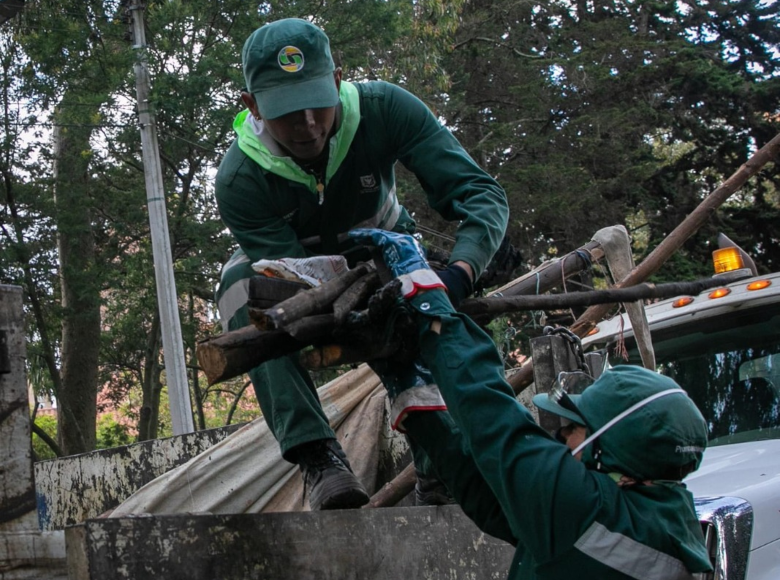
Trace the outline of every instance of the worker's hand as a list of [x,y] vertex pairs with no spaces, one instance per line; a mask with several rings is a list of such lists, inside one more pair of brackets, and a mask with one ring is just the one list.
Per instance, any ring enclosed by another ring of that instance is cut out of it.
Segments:
[[394,276],[402,282],[402,296],[407,299],[412,297],[420,290],[428,290],[436,288],[446,289],[447,287],[430,267],[424,257],[424,250],[417,240],[410,235],[375,229],[356,229],[349,232],[349,237],[358,243],[369,246],[374,246],[380,249],[386,266]]
[[475,292],[471,274],[463,267],[456,262],[450,265],[445,269],[436,273],[447,288],[450,301],[455,308],[457,309],[461,301],[468,297]]
[[420,359],[407,363],[400,363],[391,360],[379,359],[368,363],[381,380],[387,391],[390,403],[391,427],[395,430],[403,432],[403,420],[409,412],[432,411],[446,410],[446,406],[430,372]]

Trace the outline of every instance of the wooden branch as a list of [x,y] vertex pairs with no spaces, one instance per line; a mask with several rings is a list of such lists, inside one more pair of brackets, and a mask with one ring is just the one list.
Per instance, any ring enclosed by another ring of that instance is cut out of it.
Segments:
[[520,295],[543,294],[556,287],[560,286],[563,280],[567,279],[590,267],[592,263],[600,260],[604,255],[600,242],[592,241],[567,254],[561,259],[544,263],[532,271],[494,291],[490,295],[515,296]]
[[360,278],[333,302],[333,311],[336,325],[343,325],[350,312],[357,309],[359,304],[370,296],[370,295],[380,287],[379,275],[376,271],[372,271]]
[[288,324],[285,331],[300,342],[308,344],[325,337],[332,333],[335,327],[335,322],[333,314],[322,314],[320,315],[309,316]]
[[307,316],[323,313],[330,309],[332,304],[348,288],[360,278],[368,273],[373,269],[373,264],[363,263],[339,276],[319,286],[307,291],[299,293],[273,307],[263,310],[250,308],[250,319],[258,330],[284,329],[290,324]]
[[366,340],[359,343],[335,344],[316,346],[301,353],[299,360],[304,368],[311,370],[317,370],[340,365],[353,364],[390,357],[399,349],[399,340],[393,340],[387,343],[376,341]]
[[460,304],[459,311],[469,315],[483,316],[488,315],[494,317],[510,312],[533,310],[545,310],[589,306],[596,304],[611,304],[638,301],[648,299],[663,299],[683,295],[696,295],[707,289],[723,285],[728,282],[729,278],[715,279],[711,278],[685,283],[672,283],[655,285],[647,283],[627,288],[548,295],[513,296],[508,298],[498,297],[465,300]]
[[391,481],[387,483],[377,492],[371,497],[369,502],[361,507],[366,508],[391,507],[395,505],[410,493],[414,488],[417,478],[413,462],[407,466],[402,472]]

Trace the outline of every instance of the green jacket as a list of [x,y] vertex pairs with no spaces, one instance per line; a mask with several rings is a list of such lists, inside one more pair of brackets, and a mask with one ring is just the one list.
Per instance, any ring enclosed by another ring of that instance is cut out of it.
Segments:
[[[438,475],[467,514],[485,532],[514,544],[517,548],[509,579],[570,580],[574,578],[600,579],[691,580],[694,573],[711,569],[691,495],[682,484],[664,483],[648,486],[619,487],[610,475],[598,472],[572,457],[568,448],[554,440],[534,421],[530,412],[518,402],[504,378],[503,365],[491,340],[466,316],[454,312],[443,292],[429,292],[411,299],[410,303],[421,315],[420,354],[431,371],[450,412],[411,412],[404,421],[404,428],[429,456]],[[440,334],[429,328],[433,317],[441,321]]]
[[355,227],[373,227],[409,233],[414,230],[414,222],[397,200],[394,165],[398,160],[417,176],[426,194],[429,205],[446,219],[460,221],[450,261],[462,260],[470,264],[477,275],[483,271],[502,240],[508,220],[508,207],[503,189],[471,159],[449,130],[441,126],[429,109],[418,99],[400,87],[384,82],[351,83],[343,81],[341,85],[341,125],[331,141],[323,193],[318,195],[316,179],[283,154],[246,110],[240,113],[233,124],[238,136],[221,162],[216,180],[216,198],[222,219],[250,260],[330,254],[344,254],[352,261],[364,258],[346,238],[346,232]]

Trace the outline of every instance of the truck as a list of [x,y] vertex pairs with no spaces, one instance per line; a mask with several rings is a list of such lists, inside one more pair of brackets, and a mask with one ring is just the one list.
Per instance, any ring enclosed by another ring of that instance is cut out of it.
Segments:
[[[732,245],[733,266],[718,264],[716,276],[728,276],[723,285],[695,296],[680,296],[644,306],[658,371],[675,379],[687,392],[700,409],[708,425],[709,442],[700,468],[685,479],[684,483],[692,493],[715,571],[702,577],[710,580],[774,580],[780,577],[780,271],[759,277],[753,267],[745,267],[745,252]],[[601,322],[581,341],[584,351],[600,351],[606,355],[607,364],[642,364],[629,319],[623,314]]]

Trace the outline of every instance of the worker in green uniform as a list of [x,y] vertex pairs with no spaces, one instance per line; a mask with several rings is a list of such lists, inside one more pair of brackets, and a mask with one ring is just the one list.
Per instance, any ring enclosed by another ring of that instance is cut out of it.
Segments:
[[[410,233],[416,225],[397,197],[394,167],[398,160],[417,177],[431,206],[446,219],[460,222],[448,267],[440,273],[454,302],[468,295],[503,239],[509,214],[504,189],[471,159],[461,145],[420,100],[399,86],[380,81],[353,83],[342,80],[341,69],[334,66],[327,37],[321,29],[302,19],[285,19],[261,26],[246,40],[241,56],[247,89],[240,95],[246,108],[233,123],[237,136],[221,162],[216,179],[216,197],[221,217],[240,247],[223,269],[217,295],[220,317],[229,331],[248,325],[248,280],[255,274],[250,265],[261,259],[300,258],[322,255],[343,255],[351,265],[369,255],[347,237],[348,230],[359,226]],[[311,509],[354,508],[369,501],[365,491],[353,474],[319,403],[312,380],[293,357],[284,357],[260,365],[249,373],[265,418],[286,459],[300,465]],[[437,484],[421,467],[419,496],[438,501]],[[413,447],[417,467],[425,461]]]
[[448,412],[419,410],[408,404],[414,390],[403,377],[385,382],[396,421],[428,454],[436,471],[460,505],[482,530],[517,546],[509,578],[563,580],[578,578],[596,579],[691,580],[694,574],[712,569],[691,495],[680,480],[699,466],[707,441],[707,429],[702,415],[684,391],[672,379],[639,367],[624,365],[607,371],[579,396],[561,396],[560,402],[537,396],[540,407],[573,420],[562,432],[563,445],[533,421],[531,413],[517,401],[504,376],[503,364],[490,338],[466,316],[456,312],[426,263],[418,243],[409,236],[371,229],[351,232],[354,239],[381,249],[390,270],[401,280],[404,299],[400,307],[412,313],[418,324],[421,356],[446,403]]

